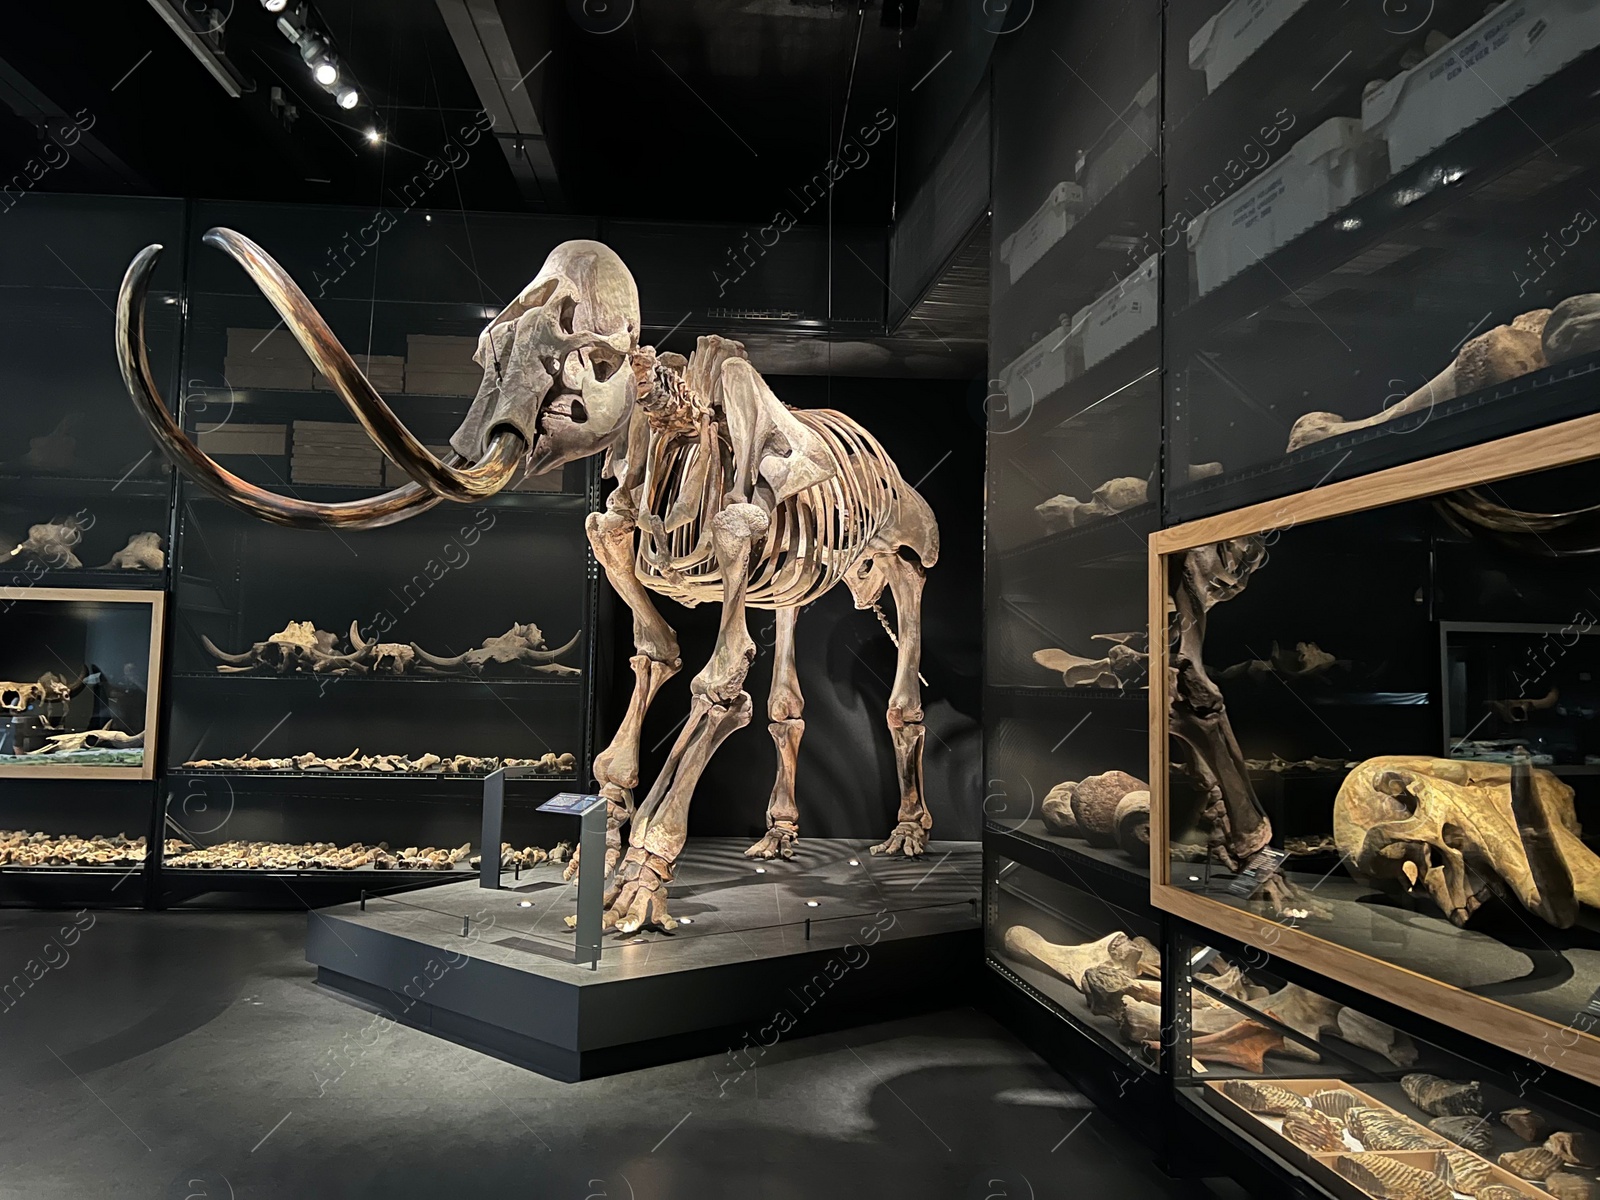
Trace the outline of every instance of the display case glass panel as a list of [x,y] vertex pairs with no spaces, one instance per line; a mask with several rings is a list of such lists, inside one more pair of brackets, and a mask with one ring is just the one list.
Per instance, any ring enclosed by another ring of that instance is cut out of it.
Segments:
[[[995,138],[991,312],[985,596],[986,818],[991,828],[1063,855],[1049,860],[1112,879],[1124,901],[1147,877],[1144,810],[1146,538],[1159,527],[1161,434],[1158,316],[1161,279],[1152,234],[1160,226],[1160,7],[1141,0],[1098,7],[1038,9],[1019,36],[1002,39],[994,69]],[[1073,793],[1082,784],[1084,808],[1076,814]],[[1119,826],[1118,803],[1132,794]]]
[[1171,642],[1156,648],[1151,676],[1163,683],[1167,728],[1152,739],[1158,905],[1257,944],[1396,1003],[1448,1009],[1463,1031],[1526,1055],[1554,1037],[1566,1044],[1557,1069],[1600,1082],[1600,857],[1595,848],[1600,760],[1593,753],[1592,651],[1594,572],[1595,418],[1589,417],[1164,531],[1153,540],[1152,617],[1168,620]]
[[[228,886],[230,874],[339,875],[373,871],[399,886],[469,869],[478,850],[482,779],[500,764],[537,767],[508,797],[505,836],[513,852],[554,847],[562,832],[528,817],[537,801],[588,776],[597,574],[583,526],[597,493],[593,464],[580,461],[470,506],[448,503],[389,527],[363,532],[287,529],[241,514],[184,480],[177,490],[173,680],[165,797],[164,883],[169,901]],[[527,281],[510,275],[540,261],[561,238],[592,233],[587,223],[454,214],[446,222],[415,210],[378,217],[356,210],[218,204],[197,206],[194,233],[225,225],[257,240],[289,271],[395,413],[425,445],[444,455],[484,374],[472,359],[479,331]],[[321,502],[353,501],[399,486],[409,478],[378,449],[238,266],[211,247],[194,246],[181,420],[196,444],[234,474],[280,494]],[[470,264],[490,244],[480,272]]]
[[[7,446],[0,457],[0,587],[161,587],[163,582],[172,474],[128,401],[109,335],[118,286],[131,258],[151,242],[181,247],[184,209],[180,201],[28,194],[6,207],[6,253],[0,260],[0,295],[8,316],[0,330],[0,355],[11,403]],[[153,372],[172,395],[178,367],[182,254],[175,250],[154,274],[146,323],[146,349]]]
[[46,778],[148,780],[154,777],[161,677],[164,595],[160,592],[38,588],[0,588],[0,620],[6,648],[0,697],[4,725],[0,729],[0,776]]
[[[1590,5],[1530,0],[1338,5],[1233,0],[1168,7],[1164,246],[1168,514],[1186,520],[1588,412],[1600,345],[1590,334],[1596,282],[1591,252],[1600,170],[1600,107],[1591,84],[1600,65],[1600,17]],[[1190,479],[1193,465],[1220,462],[1221,473]]]
[[1146,913],[1118,906],[1094,890],[1093,879],[1080,877],[1078,886],[991,848],[985,855],[985,935],[987,962],[991,969],[1039,1000],[1118,1057],[1149,1071],[1158,1070],[1162,1027],[1160,930]]

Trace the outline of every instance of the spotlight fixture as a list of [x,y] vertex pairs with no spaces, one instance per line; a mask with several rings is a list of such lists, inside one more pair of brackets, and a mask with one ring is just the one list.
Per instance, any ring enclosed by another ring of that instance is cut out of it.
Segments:
[[292,44],[319,86],[330,95],[341,109],[351,110],[361,103],[361,92],[335,52],[332,39],[310,5],[302,0],[292,3],[288,0],[260,0],[267,11],[277,15],[276,26],[281,35]]
[[369,127],[365,132],[366,139],[370,144],[375,145],[379,144],[383,140],[383,136],[377,129]]

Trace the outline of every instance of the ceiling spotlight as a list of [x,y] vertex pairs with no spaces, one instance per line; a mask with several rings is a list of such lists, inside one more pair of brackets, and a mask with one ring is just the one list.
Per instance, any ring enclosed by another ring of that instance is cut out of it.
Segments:
[[262,0],[263,7],[270,13],[281,13],[286,9],[288,0]]
[[298,43],[301,36],[301,31],[288,17],[279,17],[276,25],[281,34],[290,41]]
[[347,110],[354,108],[359,102],[359,94],[355,88],[346,85],[339,88],[336,94],[336,100],[340,108]]
[[314,77],[319,84],[328,88],[338,81],[339,74],[338,67],[332,58],[325,58],[316,64],[313,70]]
[[382,134],[374,128],[368,128],[365,132],[365,137],[370,144],[377,145],[382,141]]

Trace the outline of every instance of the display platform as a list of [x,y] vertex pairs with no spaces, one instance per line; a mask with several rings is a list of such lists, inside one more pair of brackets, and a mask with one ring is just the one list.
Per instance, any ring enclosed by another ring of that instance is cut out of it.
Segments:
[[681,923],[674,933],[607,934],[597,967],[574,963],[574,938],[564,921],[576,912],[576,884],[563,882],[559,864],[503,875],[500,891],[461,882],[314,911],[309,917],[306,953],[322,986],[402,1023],[559,1079],[571,1081],[727,1050],[733,1075],[758,1063],[763,1050],[781,1039],[961,1001],[980,964],[981,849],[976,842],[932,842],[922,859],[872,857],[865,841],[801,839],[796,860],[760,862],[744,858],[749,839],[692,839],[679,860],[668,911]]

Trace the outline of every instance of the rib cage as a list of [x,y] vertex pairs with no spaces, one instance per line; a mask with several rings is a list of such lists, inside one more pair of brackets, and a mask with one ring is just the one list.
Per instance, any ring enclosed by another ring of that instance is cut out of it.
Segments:
[[[746,605],[768,609],[805,606],[831,589],[860,559],[875,537],[892,531],[903,493],[911,491],[882,447],[863,427],[836,410],[791,410],[791,414],[819,437],[834,470],[829,478],[780,502],[772,511],[770,528],[752,553]],[[711,521],[722,507],[733,478],[733,454],[719,422],[708,422],[699,434],[658,440],[652,447],[639,501],[637,575],[647,588],[690,605],[723,600],[723,580],[711,544]]]

